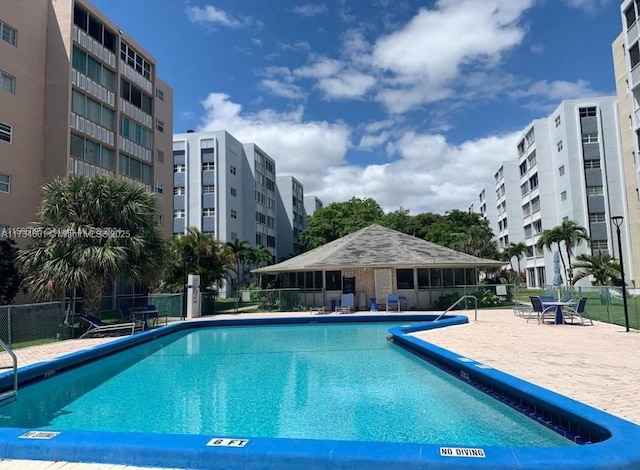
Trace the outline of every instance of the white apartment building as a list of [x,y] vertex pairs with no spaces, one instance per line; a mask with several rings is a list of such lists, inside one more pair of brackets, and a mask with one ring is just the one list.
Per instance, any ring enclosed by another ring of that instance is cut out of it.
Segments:
[[304,198],[304,203],[305,215],[309,216],[313,215],[315,211],[323,207],[323,201],[316,196],[312,195],[305,195]]
[[[626,202],[622,161],[618,138],[619,132],[616,97],[599,97],[564,101],[549,117],[535,120],[525,128],[516,150],[517,160],[503,165],[496,175],[496,204],[498,208],[498,238],[502,247],[512,243],[524,242],[529,248],[523,267],[526,271],[528,287],[537,287],[550,284],[553,278],[553,252],[535,247],[542,231],[559,225],[565,220],[572,220],[587,229],[592,240],[590,247],[584,242],[574,249],[574,256],[581,253],[594,254],[600,251],[612,253],[618,241],[609,219],[613,216],[626,214]],[[628,224],[623,229],[624,246],[628,248]],[[627,273],[627,279],[634,279],[634,270]],[[629,263],[629,250],[625,249],[625,262]],[[564,283],[571,273],[563,273]]]
[[173,138],[173,234],[184,234],[189,227],[194,227],[224,242],[228,242],[237,238],[247,241],[251,247],[266,246],[275,260],[277,243],[276,208],[275,161],[255,144],[243,144],[226,131],[197,132],[188,131],[182,134],[175,134]]
[[301,253],[303,247],[300,236],[302,231],[306,228],[306,215],[304,205],[304,191],[303,186],[294,176],[276,176],[277,196],[277,216],[278,238],[277,261]]

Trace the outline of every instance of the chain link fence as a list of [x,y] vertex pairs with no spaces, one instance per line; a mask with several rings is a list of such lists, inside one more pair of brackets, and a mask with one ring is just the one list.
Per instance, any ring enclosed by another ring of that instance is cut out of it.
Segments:
[[0,338],[11,347],[22,347],[40,344],[73,337],[73,329],[68,327],[65,323],[65,310],[63,302],[44,302],[19,305],[8,305],[0,306]]

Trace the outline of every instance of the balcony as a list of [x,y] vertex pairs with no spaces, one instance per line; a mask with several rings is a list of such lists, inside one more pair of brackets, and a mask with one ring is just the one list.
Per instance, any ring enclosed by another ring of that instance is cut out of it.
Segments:
[[74,113],[71,113],[70,120],[70,127],[75,130],[85,134],[102,143],[104,143],[114,147],[115,137],[114,132],[113,132],[86,119],[85,118]]
[[634,89],[640,85],[640,64],[639,62],[631,71],[631,89]]
[[640,38],[639,34],[640,32],[640,28],[638,22],[636,21],[628,28],[627,33],[627,44],[632,45]]
[[153,162],[153,152],[149,149],[142,146],[119,135],[118,140],[119,149],[141,160],[148,162]]
[[103,46],[85,32],[77,27],[76,25],[73,25],[73,40],[108,64],[115,69],[116,65],[116,55]]
[[139,86],[149,94],[153,95],[153,88],[152,83],[141,75],[124,61],[120,60],[120,70],[122,74],[128,79],[134,83]]
[[68,157],[68,173],[82,176],[87,177],[92,177],[96,175],[101,175],[110,177],[114,177],[114,172],[101,167],[73,157]]
[[115,107],[115,94],[103,86],[95,82],[77,70],[73,69],[71,78],[72,84],[105,103],[110,105],[111,107]]
[[119,101],[120,107],[120,111],[124,113],[124,114],[151,129],[154,129],[153,122],[153,118],[138,108],[122,98],[120,98]]

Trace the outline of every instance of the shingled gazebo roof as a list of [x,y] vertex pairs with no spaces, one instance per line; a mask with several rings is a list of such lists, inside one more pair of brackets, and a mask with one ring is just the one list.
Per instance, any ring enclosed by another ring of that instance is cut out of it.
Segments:
[[345,268],[372,267],[400,268],[433,267],[499,268],[504,266],[505,262],[480,258],[450,249],[392,229],[374,224],[292,258],[276,264],[254,270],[257,273],[267,273],[334,270]]

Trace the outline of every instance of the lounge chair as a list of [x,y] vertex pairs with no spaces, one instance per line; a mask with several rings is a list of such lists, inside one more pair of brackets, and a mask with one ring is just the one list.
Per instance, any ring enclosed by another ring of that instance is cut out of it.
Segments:
[[336,308],[336,313],[352,313],[354,306],[354,293],[344,294],[343,293],[340,304]]
[[145,325],[145,330],[152,323],[154,327],[157,327],[159,322],[159,312],[155,305],[147,305],[145,315],[144,313],[143,321]]
[[390,309],[390,307],[395,307],[393,308],[399,312],[400,312],[400,303],[398,294],[388,294],[387,296],[386,309],[387,313]]
[[310,314],[323,314],[327,313],[326,310],[327,309],[323,306],[318,306],[320,307],[310,307]]
[[90,335],[99,337],[110,336],[119,331],[125,333],[132,334],[135,332],[136,322],[112,324],[107,324],[98,318],[92,315],[83,315],[79,317],[89,325],[89,329],[78,338],[81,339]]

